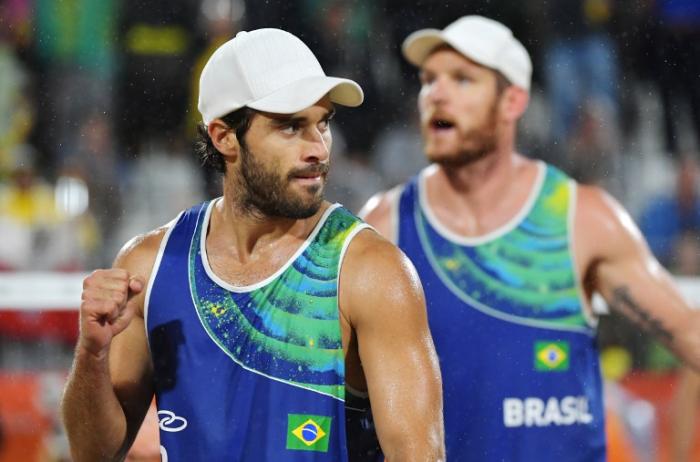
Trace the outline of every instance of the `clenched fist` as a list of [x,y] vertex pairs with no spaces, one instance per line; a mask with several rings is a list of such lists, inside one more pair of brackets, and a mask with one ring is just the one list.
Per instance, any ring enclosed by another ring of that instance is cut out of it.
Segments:
[[106,354],[113,338],[127,327],[135,314],[136,306],[134,299],[144,288],[144,281],[139,276],[132,276],[124,269],[115,268],[106,270],[96,270],[84,280],[80,313],[80,332],[79,347],[95,355]]

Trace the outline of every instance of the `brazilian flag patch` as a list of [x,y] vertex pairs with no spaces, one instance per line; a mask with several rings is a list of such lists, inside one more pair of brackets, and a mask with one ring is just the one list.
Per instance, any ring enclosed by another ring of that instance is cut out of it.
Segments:
[[562,341],[536,341],[534,347],[534,362],[535,370],[540,371],[565,371],[569,369],[569,346],[568,342]]
[[327,452],[328,449],[332,417],[301,414],[288,414],[287,441],[286,448],[292,450]]

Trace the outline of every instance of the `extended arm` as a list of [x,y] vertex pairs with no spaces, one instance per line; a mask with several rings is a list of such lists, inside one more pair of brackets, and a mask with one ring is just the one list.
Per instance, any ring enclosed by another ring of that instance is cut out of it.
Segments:
[[695,431],[697,423],[698,403],[700,400],[700,375],[688,369],[683,369],[680,373],[679,381],[677,385],[671,412],[672,429],[671,446],[671,460],[678,462],[689,462],[692,458],[691,452],[693,448]]
[[691,367],[700,372],[700,311],[690,308],[674,284],[670,276],[651,254],[640,232],[623,208],[597,188],[580,188],[576,225],[577,256],[589,262],[586,282],[589,288],[600,292],[613,310],[617,311],[657,337]]
[[137,432],[152,398],[151,366],[144,326],[143,313],[144,291],[155,253],[150,250],[160,240],[157,234],[131,242],[125,247],[117,258],[112,269],[95,271],[84,282],[80,315],[80,334],[74,360],[62,401],[62,416],[67,431],[73,457],[77,461],[110,461],[123,459]]
[[428,327],[423,293],[416,273],[408,259],[395,247],[371,231],[363,231],[353,242],[348,251],[341,275],[340,304],[357,336],[360,358],[366,379],[378,436],[383,451],[388,461],[438,461],[444,459],[444,437],[443,433],[441,381],[438,361]]

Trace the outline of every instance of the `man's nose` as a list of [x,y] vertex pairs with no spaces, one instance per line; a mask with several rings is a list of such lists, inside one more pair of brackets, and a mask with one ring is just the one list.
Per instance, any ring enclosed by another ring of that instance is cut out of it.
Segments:
[[309,141],[309,145],[306,151],[306,158],[315,158],[321,161],[326,161],[330,155],[330,145],[329,141],[323,132],[316,127],[315,127],[310,130]]
[[445,81],[441,78],[438,78],[429,84],[424,86],[421,92],[423,102],[433,105],[439,105],[443,104],[448,100],[449,92]]

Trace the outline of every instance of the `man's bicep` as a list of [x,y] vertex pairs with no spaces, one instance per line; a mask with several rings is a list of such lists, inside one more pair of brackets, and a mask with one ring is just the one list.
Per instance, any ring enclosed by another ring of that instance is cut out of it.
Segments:
[[[410,262],[396,250],[388,252],[378,252],[370,270],[365,269],[355,282],[365,286],[350,297],[351,320],[357,336],[360,358],[366,379],[379,439],[387,456],[412,447],[414,454],[424,454],[432,460],[432,455],[437,454],[442,446],[442,403],[440,374],[436,355],[428,327],[423,294],[418,278]],[[408,435],[422,434],[426,439],[417,439]]]

